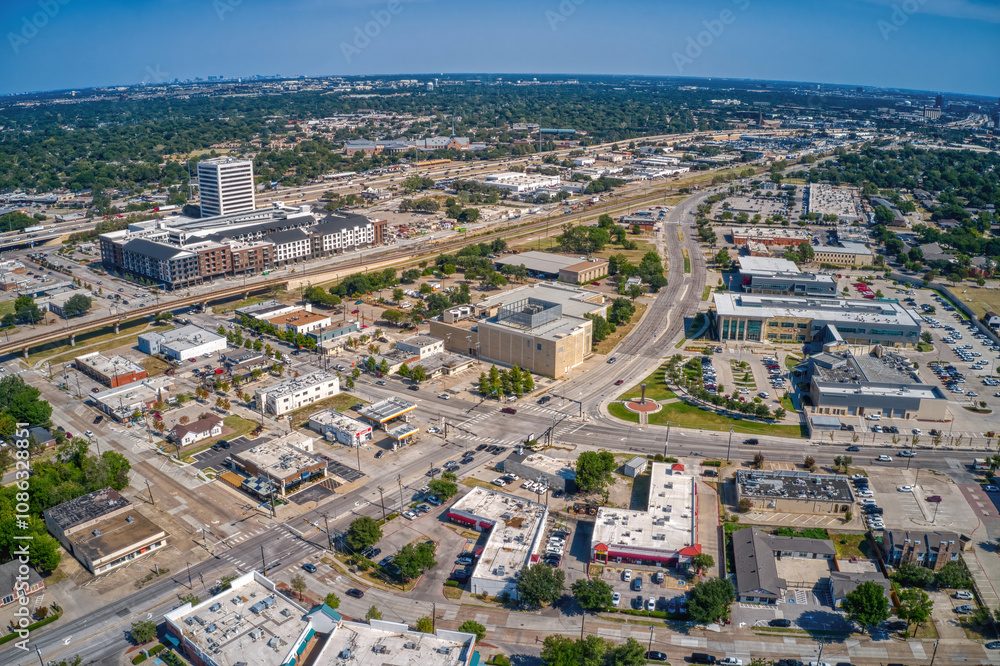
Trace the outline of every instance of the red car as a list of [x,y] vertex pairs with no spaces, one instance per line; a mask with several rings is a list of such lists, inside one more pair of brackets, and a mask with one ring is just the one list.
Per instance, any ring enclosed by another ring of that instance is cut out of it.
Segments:
[[623,385],[624,381],[623,379],[619,379],[613,383],[617,386]]
[[512,407],[502,407],[501,412],[508,414],[512,414],[512,415],[517,413],[516,409]]

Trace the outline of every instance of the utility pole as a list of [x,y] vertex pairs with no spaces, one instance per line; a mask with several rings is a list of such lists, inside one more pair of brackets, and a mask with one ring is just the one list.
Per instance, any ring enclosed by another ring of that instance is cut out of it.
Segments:
[[647,650],[651,651],[651,647],[653,639],[654,631],[654,627],[650,625],[650,628],[648,646]]
[[149,494],[151,504],[155,506],[155,501],[152,494],[150,485],[148,481],[149,480],[145,480],[146,487]]
[[266,575],[267,571],[266,566],[266,561],[264,551],[264,547],[262,543],[260,547],[262,562],[262,575]]
[[380,502],[382,513],[383,521],[387,520],[386,519],[386,513],[383,494],[383,490],[384,490],[382,486],[378,486],[378,490],[380,495]]
[[332,538],[330,534],[328,519],[328,514],[324,513],[323,515],[325,527],[326,534],[328,538],[328,546],[332,551]]
[[727,448],[726,462],[728,463],[731,462],[730,453],[731,453],[731,449],[733,434],[733,428],[730,428],[729,434],[729,438]]
[[357,468],[359,473],[361,473],[360,451],[361,446],[360,442],[356,445],[357,463]]
[[401,474],[397,474],[397,480],[399,488],[400,498],[400,510],[402,511],[404,505],[403,494],[403,488],[401,480]]
[[664,457],[668,456],[667,455],[669,441],[670,429],[670,425],[668,422],[667,426],[666,435],[664,445]]

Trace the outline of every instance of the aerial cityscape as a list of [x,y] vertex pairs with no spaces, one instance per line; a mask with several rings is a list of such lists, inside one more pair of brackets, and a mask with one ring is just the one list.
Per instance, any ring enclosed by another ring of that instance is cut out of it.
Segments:
[[1000,664],[1000,6],[985,0],[708,0],[579,0],[460,3],[454,0],[132,0],[14,0],[0,7],[5,36],[0,81],[0,533],[0,665],[26,666],[640,666],[652,664],[743,666],[912,666]]

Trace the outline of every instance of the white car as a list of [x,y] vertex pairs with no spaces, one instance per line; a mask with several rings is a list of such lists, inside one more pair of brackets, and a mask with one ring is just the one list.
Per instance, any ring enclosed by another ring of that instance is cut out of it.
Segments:
[[622,580],[625,582],[630,582],[632,578],[633,573],[631,569],[625,569],[622,573]]
[[897,492],[913,492],[914,488],[910,485],[902,485],[897,487]]
[[718,665],[731,666],[743,666],[743,660],[733,657],[727,657],[723,659],[716,662]]
[[450,394],[446,393],[439,394],[439,399],[446,400],[450,400]]
[[621,596],[619,592],[614,592],[612,596],[612,605],[616,607],[620,606]]
[[964,600],[971,600],[975,597],[972,592],[967,590],[958,590],[953,595],[955,599]]
[[877,458],[877,461],[882,462],[892,462],[892,457],[888,455],[884,454],[880,454]]

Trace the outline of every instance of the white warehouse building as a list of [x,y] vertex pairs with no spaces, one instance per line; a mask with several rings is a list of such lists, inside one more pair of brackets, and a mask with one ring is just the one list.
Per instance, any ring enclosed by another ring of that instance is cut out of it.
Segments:
[[227,346],[226,338],[215,333],[206,330],[194,325],[187,325],[162,333],[156,332],[141,334],[138,339],[138,346],[141,352],[151,355],[162,355],[172,360],[183,361],[203,355],[225,350]]
[[309,416],[309,427],[322,435],[325,439],[356,447],[372,440],[373,434],[372,426],[347,416],[335,410],[325,410]]

